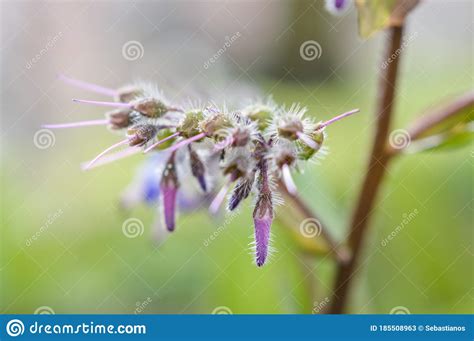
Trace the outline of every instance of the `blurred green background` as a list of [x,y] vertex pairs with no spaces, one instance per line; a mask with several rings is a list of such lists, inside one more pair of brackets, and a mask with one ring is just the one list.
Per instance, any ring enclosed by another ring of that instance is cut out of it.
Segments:
[[[57,313],[210,313],[222,306],[234,313],[310,313],[330,298],[334,264],[330,257],[304,255],[284,224],[276,222],[273,227],[275,253],[271,262],[262,268],[254,266],[248,243],[253,232],[251,199],[207,247],[205,241],[226,221],[224,216],[211,218],[205,209],[179,217],[177,231],[156,243],[152,229],[156,208],[144,206],[125,213],[118,204],[119,196],[132,177],[143,156],[137,156],[84,173],[78,166],[118,139],[100,127],[55,131],[55,144],[48,149],[38,149],[32,141],[41,123],[77,121],[102,116],[101,108],[79,106],[70,102],[70,98],[104,98],[63,84],[55,77],[59,73],[113,87],[138,79],[156,82],[175,99],[192,96],[237,102],[247,96],[272,94],[277,103],[301,102],[315,118],[323,120],[358,106],[362,112],[328,129],[330,154],[319,164],[310,164],[295,179],[304,199],[324,218],[336,239],[342,240],[362,178],[373,131],[373,113],[383,33],[368,41],[358,38],[354,8],[341,17],[330,17],[319,1],[191,2],[13,2],[2,2],[1,114],[2,118],[1,198],[0,307],[2,313],[32,313],[45,306]],[[351,297],[350,313],[389,313],[393,308],[404,307],[412,313],[473,313],[473,207],[472,146],[455,151],[409,155],[394,161],[381,191]],[[403,52],[393,128],[404,128],[428,106],[473,88],[473,3],[467,0],[447,3],[440,1],[423,2],[411,16],[406,35],[417,34]],[[322,58],[307,62],[299,57],[299,45],[309,39],[318,41],[322,48]],[[144,234],[136,238],[127,238],[122,231],[122,223],[129,217],[137,217],[145,223]],[[121,55],[125,41],[138,40],[145,50],[142,57],[132,62]],[[237,31],[242,36],[207,70],[201,66]],[[414,209],[419,214],[385,247],[382,242]],[[283,204],[276,214],[288,216],[290,208]],[[27,242],[35,233],[38,239]],[[301,223],[295,219],[293,229]],[[38,55],[31,67],[26,66]]]

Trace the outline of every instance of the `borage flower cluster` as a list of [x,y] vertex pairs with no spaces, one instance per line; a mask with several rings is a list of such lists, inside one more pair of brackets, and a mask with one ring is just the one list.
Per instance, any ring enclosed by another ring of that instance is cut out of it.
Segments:
[[[239,110],[232,110],[214,103],[203,104],[195,103],[170,103],[161,92],[151,86],[127,86],[114,90],[62,76],[63,81],[95,92],[113,97],[114,101],[72,100],[76,102],[115,108],[105,114],[106,119],[42,126],[49,129],[99,125],[105,125],[110,129],[124,134],[125,138],[107,148],[83,167],[89,169],[140,152],[150,154],[159,151],[165,151],[165,158],[162,165],[158,165],[161,174],[159,185],[155,192],[159,191],[162,209],[161,215],[168,231],[174,231],[178,193],[192,175],[204,194],[211,192],[213,185],[223,178],[223,185],[211,202],[209,209],[211,213],[217,213],[228,195],[228,210],[233,211],[247,198],[252,195],[255,199],[253,215],[255,243],[255,259],[257,266],[262,266],[268,257],[271,225],[274,217],[274,206],[279,201],[274,182],[281,181],[289,193],[296,194],[296,189],[291,173],[300,169],[303,163],[323,155],[325,151],[326,127],[344,117],[357,113],[357,109],[342,114],[324,122],[317,122],[306,116],[306,108],[294,103],[290,108],[276,105],[271,99],[248,104]],[[129,146],[116,154],[108,154],[113,150],[125,145]],[[182,173],[181,169],[189,169],[191,174]],[[217,163],[219,171],[211,169]]]

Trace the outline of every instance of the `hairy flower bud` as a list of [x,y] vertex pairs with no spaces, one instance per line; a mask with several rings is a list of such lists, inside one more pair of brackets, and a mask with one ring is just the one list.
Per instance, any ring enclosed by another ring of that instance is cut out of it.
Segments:
[[207,187],[205,177],[205,167],[199,156],[196,151],[192,149],[190,145],[188,145],[189,152],[190,158],[190,162],[191,170],[193,175],[198,181],[202,190],[205,192],[207,191]]
[[251,192],[255,179],[255,171],[251,171],[247,176],[238,179],[228,203],[228,209],[231,211],[235,209],[239,205],[241,201],[247,198]]
[[257,123],[258,128],[262,130],[266,129],[271,119],[274,114],[274,108],[268,105],[262,104],[257,104],[248,106],[242,110],[242,114],[247,117],[251,120]]
[[153,118],[157,118],[161,117],[169,111],[172,110],[161,101],[157,99],[151,98],[146,98],[144,99],[140,99],[133,102],[132,103],[134,109],[139,112],[143,115],[147,117]]
[[123,108],[121,109],[117,109],[106,113],[106,116],[109,121],[109,127],[114,130],[117,130],[126,128],[130,126],[133,122],[133,114],[132,116],[133,111],[129,109]]
[[313,133],[307,135],[307,139],[308,138],[315,143],[310,145],[309,147],[308,143],[300,143],[300,147],[298,155],[299,159],[305,160],[309,160],[312,157],[320,150],[322,146],[324,141],[325,135],[324,131],[316,129],[315,129]]
[[[279,107],[270,99],[250,105],[239,111],[229,111],[225,108],[219,109],[212,103],[204,108],[190,103],[190,108],[185,110],[178,104],[169,104],[161,92],[153,86],[125,87],[118,90],[61,76],[65,82],[96,93],[114,97],[116,101],[103,101],[73,98],[74,102],[117,109],[106,113],[106,119],[100,119],[44,125],[46,129],[65,129],[79,127],[107,125],[112,129],[127,129],[127,136],[108,147],[84,165],[84,169],[89,169],[142,152],[146,153],[166,149],[165,153],[155,153],[158,162],[162,156],[168,158],[161,177],[156,176],[157,168],[149,170],[145,179],[138,189],[140,200],[150,201],[162,200],[164,222],[169,232],[175,229],[177,195],[179,187],[178,171],[184,162],[189,162],[191,172],[205,193],[208,189],[208,179],[218,180],[219,175],[225,177],[222,187],[210,204],[209,211],[213,214],[217,213],[231,187],[235,184],[227,208],[232,211],[255,190],[258,194],[253,214],[255,241],[255,257],[257,266],[264,266],[269,254],[270,231],[274,213],[273,202],[277,201],[270,186],[269,177],[279,177],[290,194],[295,194],[297,190],[291,173],[299,170],[303,160],[308,160],[316,154],[320,155],[324,153],[325,128],[334,123],[359,111],[355,109],[333,117],[326,121],[315,124],[312,118],[305,116],[307,109],[295,103],[288,108]],[[345,1],[334,1],[337,7],[343,6]],[[180,151],[184,146],[188,148],[189,154]],[[200,155],[210,155],[204,162]],[[192,149],[197,143],[199,150]],[[109,154],[119,148],[123,150]],[[219,162],[220,172],[216,171]]]
[[256,249],[255,251],[256,263],[258,267],[263,266],[267,258],[269,246],[271,225],[273,220],[273,209],[272,194],[269,186],[267,161],[264,158],[259,165],[259,180],[258,178],[259,193],[253,214],[255,234],[255,243]]
[[248,129],[240,128],[240,127],[236,129],[232,135],[233,143],[232,141],[232,146],[237,147],[242,147],[246,145],[250,142],[251,134],[251,133]]
[[155,137],[157,133],[158,129],[156,126],[148,124],[144,125],[139,125],[128,129],[128,137],[130,146],[142,146]]
[[222,165],[223,173],[224,175],[231,174],[235,180],[236,179],[245,176],[254,168],[254,163],[253,165],[252,160],[246,152],[240,148],[235,152],[229,153],[226,155],[224,163]]
[[274,156],[275,164],[280,170],[284,165],[293,165],[296,160],[296,156],[295,155],[291,150],[281,150]]
[[206,118],[200,123],[200,127],[202,131],[206,133],[209,136],[213,136],[219,131],[232,126],[230,119],[225,115],[222,113],[215,113]]
[[133,101],[135,99],[143,94],[143,90],[138,87],[131,85],[129,86],[125,86],[118,89],[116,93],[115,99],[117,102],[121,102],[125,103]]
[[192,111],[186,112],[184,118],[180,124],[177,128],[177,131],[179,131],[181,136],[188,138],[192,137],[200,133],[201,133],[200,122],[204,119],[204,114],[199,110]]
[[282,120],[278,126],[278,135],[281,137],[291,140],[297,140],[298,138],[298,134],[303,132],[304,127],[303,126],[302,122],[296,119],[293,119],[289,120]]

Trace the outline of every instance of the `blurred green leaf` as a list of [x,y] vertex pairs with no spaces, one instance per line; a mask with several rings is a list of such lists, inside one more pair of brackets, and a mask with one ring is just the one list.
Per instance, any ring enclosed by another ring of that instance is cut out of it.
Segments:
[[469,123],[474,121],[474,106],[469,106],[459,111],[455,114],[442,120],[425,131],[416,138],[417,140],[426,138],[432,136],[439,135],[443,133],[447,133],[453,130],[461,131],[466,129],[466,127]]
[[429,151],[447,150],[460,148],[474,142],[474,122],[462,122],[447,132],[441,134],[433,135],[420,139],[413,143],[412,143],[407,152],[410,153],[415,153]]
[[356,4],[358,12],[359,32],[361,36],[366,38],[378,31],[388,26],[390,22],[390,18],[391,14],[395,7],[397,0],[385,0],[381,1],[367,0],[356,0]]
[[366,38],[378,31],[389,26],[399,26],[403,25],[406,16],[414,9],[420,0],[356,0],[356,5],[358,10],[359,32],[361,36]]

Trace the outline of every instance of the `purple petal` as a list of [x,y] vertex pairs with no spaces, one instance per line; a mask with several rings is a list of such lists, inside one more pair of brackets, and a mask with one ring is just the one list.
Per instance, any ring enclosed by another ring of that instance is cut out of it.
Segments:
[[263,266],[267,258],[270,235],[270,230],[272,222],[272,214],[265,214],[262,218],[255,217],[254,220],[255,233],[256,251],[256,263],[258,267]]
[[176,198],[176,197],[179,186],[178,177],[177,178],[175,159],[175,153],[172,153],[166,164],[165,169],[163,173],[160,185],[160,190],[163,197],[164,218],[166,227],[170,231],[174,231],[175,227]]
[[133,107],[131,104],[125,103],[114,102],[102,101],[85,100],[81,99],[72,99],[73,102],[89,104],[101,106],[107,106],[121,108],[125,108],[132,109]]
[[92,161],[88,161],[81,164],[81,169],[83,170],[87,170],[110,163],[123,158],[133,155],[138,154],[141,150],[140,148],[136,148],[130,147],[132,148],[129,148],[113,154],[107,155],[103,157],[92,165],[90,165]]
[[349,1],[347,0],[326,0],[325,5],[327,11],[334,15],[340,15],[344,13],[347,9],[349,6]]
[[335,7],[338,9],[342,9],[344,6],[346,2],[346,0],[335,0],[334,3]]
[[282,178],[286,188],[290,194],[295,195],[297,192],[297,188],[295,184],[291,175],[291,172],[288,165],[286,164],[285,163],[282,167]]
[[227,181],[223,186],[215,197],[211,203],[209,207],[209,212],[213,215],[217,214],[221,205],[224,200],[229,188],[232,181]]
[[59,75],[59,79],[74,86],[97,93],[98,93],[110,96],[115,96],[117,93],[117,91],[109,88],[104,87],[91,83],[85,82],[80,80],[67,77],[63,75]]
[[321,129],[327,126],[344,118],[359,112],[361,110],[357,109],[353,109],[353,110],[346,112],[335,117],[327,121],[326,121],[319,126],[318,129]]
[[145,202],[149,203],[153,203],[156,202],[159,197],[160,192],[159,179],[155,176],[153,177],[146,178],[144,182],[143,195]]
[[156,147],[165,142],[169,140],[178,136],[179,136],[180,133],[178,132],[176,132],[171,135],[158,141],[145,149],[144,152],[145,153],[147,153]]
[[86,170],[91,168],[99,159],[110,151],[116,148],[125,144],[129,143],[129,139],[128,138],[126,139],[121,141],[109,147],[102,152],[98,155],[92,160],[89,163],[85,168]]
[[93,120],[77,122],[68,123],[54,124],[48,124],[42,125],[42,128],[53,129],[73,128],[80,127],[88,126],[105,125],[109,123],[109,121],[105,119],[106,120]]
[[167,149],[167,151],[172,152],[174,152],[180,148],[181,148],[193,142],[201,139],[206,136],[206,133],[200,133],[190,138],[188,138],[179,142]]
[[164,214],[165,223],[168,231],[174,231],[175,227],[175,222],[176,200],[177,189],[175,186],[171,186],[163,185],[161,188],[162,194],[163,196]]
[[207,192],[207,185],[206,180],[204,175],[199,175],[197,178],[199,184],[201,188],[204,192]]
[[261,191],[257,201],[253,215],[255,233],[256,255],[256,263],[258,267],[263,266],[267,258],[270,236],[270,230],[273,218],[273,209],[271,192],[268,191],[268,187]]

